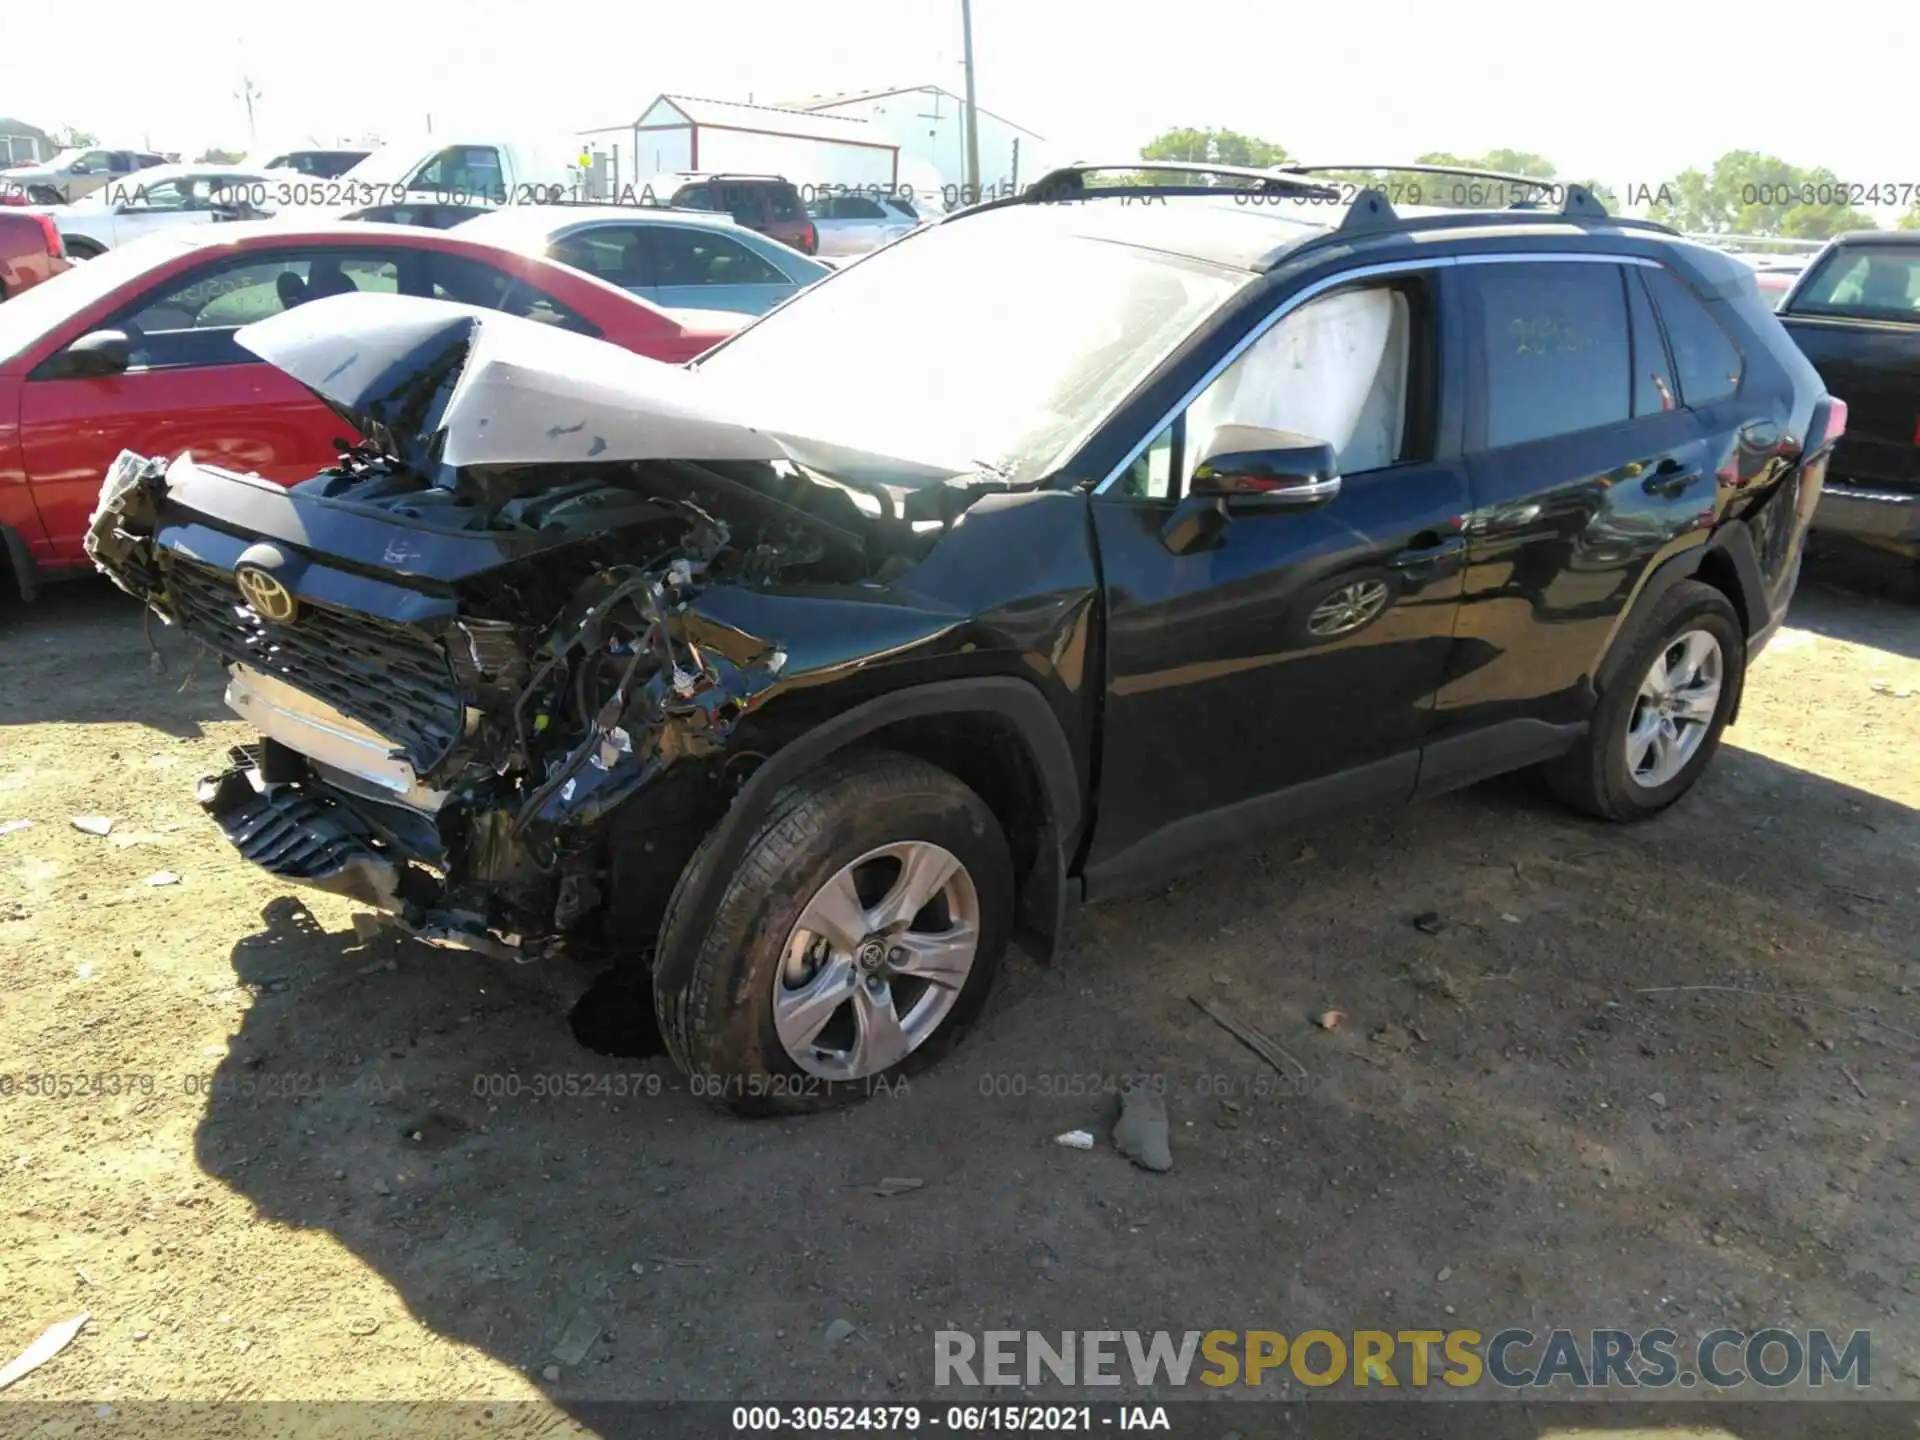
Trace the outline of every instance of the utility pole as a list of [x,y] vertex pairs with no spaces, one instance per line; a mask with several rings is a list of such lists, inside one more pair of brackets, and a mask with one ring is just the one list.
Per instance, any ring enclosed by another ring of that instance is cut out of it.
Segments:
[[236,98],[242,98],[246,107],[248,120],[250,141],[257,140],[257,134],[255,126],[254,101],[258,98],[262,98],[262,92],[256,89],[250,77],[243,74],[243,83],[242,90],[236,93]]
[[971,194],[976,202],[981,198],[976,108],[976,94],[971,25],[971,0],[961,0],[966,108],[964,119],[965,151],[965,193]]

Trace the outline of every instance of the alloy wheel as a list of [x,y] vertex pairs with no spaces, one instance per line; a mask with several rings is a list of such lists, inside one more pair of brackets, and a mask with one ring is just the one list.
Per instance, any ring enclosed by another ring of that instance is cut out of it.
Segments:
[[1725,657],[1719,640],[1705,630],[1694,629],[1676,636],[1656,657],[1639,686],[1624,738],[1627,775],[1641,788],[1656,789],[1674,780],[1699,750],[1711,728],[1719,706],[1724,679]]
[[877,1076],[901,1062],[931,1036],[950,1013],[971,974],[980,938],[981,904],[972,877],[956,855],[932,842],[910,841],[875,848],[841,868],[809,900],[787,939],[772,996],[775,1029],[790,1059],[808,1073],[831,1081],[853,1081]]

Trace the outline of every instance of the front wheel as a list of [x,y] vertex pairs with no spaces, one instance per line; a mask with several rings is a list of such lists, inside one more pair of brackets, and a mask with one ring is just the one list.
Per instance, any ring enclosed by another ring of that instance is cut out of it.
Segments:
[[1013,874],[1005,839],[991,809],[956,777],[912,756],[873,752],[845,757],[781,793],[727,882],[705,935],[691,934],[682,896],[710,859],[711,841],[691,860],[667,909],[655,978],[655,1001],[667,1047],[697,1095],[741,1114],[799,1113],[882,1093],[951,1050],[981,1012],[1004,953],[1013,911]]
[[1586,739],[1576,749],[1542,768],[1549,787],[1566,803],[1604,819],[1626,821],[1645,818],[1669,807],[1690,789],[1711,760],[1744,683],[1745,636],[1731,604],[1720,591],[1697,581],[1682,581],[1661,597],[1645,620],[1621,639],[1627,654],[1602,695]]

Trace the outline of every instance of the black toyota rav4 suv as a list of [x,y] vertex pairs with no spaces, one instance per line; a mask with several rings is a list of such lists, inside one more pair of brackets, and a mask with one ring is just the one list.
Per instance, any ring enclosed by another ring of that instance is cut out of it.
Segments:
[[287,880],[355,896],[418,936],[524,960],[565,950],[604,956],[650,983],[665,1048],[740,1111],[806,1110],[859,1095],[944,1053],[978,1016],[1010,940],[1049,954],[1073,904],[1165,878],[1263,830],[1349,808],[1391,806],[1528,766],[1570,804],[1609,820],[1651,817],[1694,785],[1739,705],[1746,664],[1783,618],[1840,415],[1739,262],[1569,194],[1564,209],[1399,215],[1372,189],[1350,201],[1303,172],[1216,171],[1100,187],[1104,167],[1074,167],[1015,197],[959,212],[841,271],[682,371],[531,322],[422,299],[359,294],[310,304],[241,331],[241,343],[325,397],[357,431],[336,466],[290,489],[195,463],[122,457],[105,482],[89,545],[107,573],[228,663],[228,702],[261,733],[199,797],[239,851]]

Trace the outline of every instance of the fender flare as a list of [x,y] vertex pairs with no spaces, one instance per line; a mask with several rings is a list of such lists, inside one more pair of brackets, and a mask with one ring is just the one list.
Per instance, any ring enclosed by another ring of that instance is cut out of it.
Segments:
[[[1737,521],[1722,525],[1705,543],[1692,547],[1658,564],[1646,578],[1634,600],[1626,607],[1607,638],[1593,672],[1594,691],[1603,693],[1625,659],[1626,648],[1619,640],[1631,634],[1674,585],[1697,576],[1710,556],[1723,556],[1731,564],[1735,593],[1729,597],[1749,638],[1757,634],[1770,622],[1771,610],[1757,552],[1747,525]],[[1729,723],[1738,717],[1739,696]]]
[[39,569],[25,540],[12,526],[0,524],[0,545],[4,545],[7,562],[20,598],[24,602],[31,602],[38,598],[41,583]]
[[[752,773],[714,828],[705,861],[687,880],[690,890],[679,902],[688,917],[687,934],[702,934],[710,923],[726,879],[736,871],[749,841],[781,790],[830,757],[885,727],[906,720],[973,713],[994,715],[1014,726],[1040,779],[1046,817],[1040,850],[1015,935],[1047,957],[1062,941],[1069,887],[1066,869],[1081,825],[1082,805],[1072,751],[1060,722],[1039,690],[1029,683],[1006,677],[983,677],[914,686],[871,699],[811,728],[774,753]],[[655,964],[662,970],[673,961],[663,951]]]

